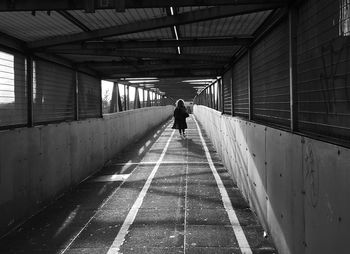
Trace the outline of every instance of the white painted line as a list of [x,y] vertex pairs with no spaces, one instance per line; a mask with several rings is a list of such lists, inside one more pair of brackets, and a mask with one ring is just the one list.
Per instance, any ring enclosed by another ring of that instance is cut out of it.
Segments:
[[[193,165],[197,164],[202,165],[207,165],[210,163],[201,161],[196,162],[192,162],[176,161],[162,161],[161,164],[186,164]],[[141,165],[154,165],[158,162],[138,162],[134,163],[130,162],[131,163],[117,163],[109,165],[111,166],[124,166]],[[218,162],[214,162],[214,164],[223,164],[219,162]]]
[[111,198],[123,185],[125,181],[123,181],[109,196],[104,200],[101,206],[97,210],[94,214],[85,224],[81,229],[70,241],[67,245],[60,253],[60,254],[64,254],[70,247],[73,243],[85,229],[89,224],[95,217],[102,207],[103,208],[106,204]]
[[188,160],[189,160],[188,153],[188,141],[187,139],[186,146],[186,158],[187,166],[186,164],[185,182],[185,203],[184,220],[184,245],[183,243],[184,249],[183,248],[184,254],[186,254],[187,242],[187,218],[188,200],[188,173],[188,165],[189,167]]
[[94,178],[89,181],[93,182],[111,182],[120,181],[124,181],[131,175],[129,174],[116,174],[112,175],[104,175]]
[[217,171],[211,158],[211,156],[207,146],[206,145],[200,129],[198,124],[195,118],[193,118],[197,126],[197,128],[206,156],[215,179],[221,195],[224,207],[227,213],[239,246],[242,253],[245,254],[252,254],[252,251],[242,228],[240,224],[231,202],[229,196],[223,183]]
[[129,231],[130,226],[132,225],[141,206],[144,198],[158,169],[164,157],[169,145],[172,138],[175,132],[175,130],[174,130],[171,135],[166,144],[163,150],[161,155],[152,171],[147,180],[135,202],[130,210],[117,235],[109,249],[107,253],[108,254],[114,254],[119,253],[120,248],[125,240],[125,238]]
[[64,254],[70,247],[73,243],[78,237],[85,229],[95,217],[96,215],[100,210],[100,208],[104,208],[103,207],[111,198],[120,188],[123,185],[124,181],[122,184],[117,187],[114,192],[104,200],[101,206],[97,210],[94,214],[85,224],[81,229],[70,241],[67,245],[60,253],[60,254]]

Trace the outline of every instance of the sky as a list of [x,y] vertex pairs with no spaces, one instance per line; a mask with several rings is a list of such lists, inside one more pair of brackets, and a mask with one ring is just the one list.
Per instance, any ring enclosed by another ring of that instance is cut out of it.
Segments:
[[15,102],[14,101],[14,56],[0,51],[0,104],[9,103]]

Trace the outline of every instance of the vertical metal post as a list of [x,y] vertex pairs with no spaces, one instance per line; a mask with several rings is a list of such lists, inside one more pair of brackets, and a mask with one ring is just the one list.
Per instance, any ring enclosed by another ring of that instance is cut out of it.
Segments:
[[147,102],[146,98],[147,100],[146,96],[147,94],[145,89],[143,89],[143,100],[142,104],[143,102],[143,107],[147,107],[146,100]]
[[224,115],[224,94],[223,89],[224,91],[223,84],[223,79],[221,79],[223,78],[219,79],[220,85],[220,103],[221,111]]
[[123,100],[124,107],[124,111],[128,110],[127,109],[127,105],[126,107],[127,103],[127,99],[126,94],[127,93],[126,89],[126,85],[123,84],[124,90],[124,96],[123,94],[124,98],[124,102]]
[[213,108],[213,95],[212,90],[212,86],[211,84],[208,91],[209,93],[209,107],[212,108]]
[[209,95],[208,86],[205,90],[205,104],[208,108],[209,106],[209,101],[208,96],[209,98],[208,93]]
[[122,103],[121,100],[119,88],[119,84],[117,83],[115,83],[116,87],[117,101],[117,112],[119,112],[123,111]]
[[138,89],[136,86],[135,88],[134,103],[134,109],[140,108],[139,102],[139,98]]
[[150,107],[151,106],[150,97],[150,92],[151,91],[147,90],[147,107]]
[[252,81],[251,64],[251,50],[252,49],[248,48],[247,56],[248,58],[248,62],[247,66],[248,70],[248,92],[249,110],[249,120],[252,120],[253,118],[253,104],[252,87]]
[[99,85],[99,91],[100,97],[99,95],[100,110],[100,117],[103,117],[103,108],[102,93],[102,81],[99,77],[100,84]]
[[212,104],[211,108],[215,109],[215,93],[214,84],[212,84],[211,87],[211,104]]
[[130,95],[129,91],[130,91],[128,84],[126,87],[127,97],[126,96],[127,105],[127,110],[131,109],[130,108]]
[[297,33],[296,28],[297,16],[296,18],[297,13],[295,7],[291,7],[289,10],[289,66],[290,74],[289,72],[290,80],[290,128],[292,132],[297,130],[298,126],[298,110],[297,87]]
[[27,61],[26,75],[27,95],[27,123],[28,127],[33,127],[34,125],[33,105],[33,60],[32,56],[28,55],[27,56]]
[[78,121],[79,119],[79,74],[77,70],[75,72],[75,79],[74,96],[74,120]]
[[156,106],[159,106],[158,95],[159,90],[157,87],[155,94],[155,100],[156,104],[155,102]]
[[234,113],[234,85],[233,81],[234,75],[233,66],[230,71],[231,71],[231,83],[230,81],[231,85],[231,114],[232,116],[236,115]]

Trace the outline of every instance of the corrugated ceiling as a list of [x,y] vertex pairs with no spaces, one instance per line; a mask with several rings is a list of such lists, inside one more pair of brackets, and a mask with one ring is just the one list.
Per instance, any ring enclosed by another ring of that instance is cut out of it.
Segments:
[[269,11],[262,12],[249,14],[232,17],[225,18],[212,20],[184,25],[180,26],[180,33],[183,38],[201,38],[238,35],[249,35],[253,34],[270,13]]
[[233,56],[235,52],[241,48],[240,46],[222,46],[220,47],[183,47],[183,53],[188,54],[211,55],[214,56]]
[[147,20],[167,16],[164,10],[160,8],[148,8],[146,9],[127,9],[124,13],[117,12],[114,10],[96,10],[95,13],[86,13],[83,11],[69,11],[73,16],[83,23],[92,30],[110,27],[113,26],[122,25],[132,23],[139,21]]
[[148,31],[136,33],[134,33],[118,36],[109,37],[108,39],[117,40],[146,40],[151,39],[155,40],[160,39],[171,39],[173,38],[171,29],[169,28],[163,28],[161,29],[156,29]]
[[34,16],[32,12],[6,12],[0,13],[0,31],[11,36],[16,38],[27,42],[55,37],[56,36],[73,34],[81,32],[81,29],[75,26],[56,12],[51,12],[50,15],[46,12],[42,11],[37,11]]
[[[157,47],[157,42],[176,41],[174,25],[163,28],[158,24],[152,30],[146,29],[142,32],[127,32],[123,35],[92,39],[101,42],[94,48],[86,49],[82,40],[65,44],[63,48],[59,49],[57,55],[69,60],[74,63],[83,63],[90,68],[94,69],[106,79],[110,78],[110,74],[116,69],[116,74],[131,72],[133,76],[138,70],[143,76],[158,74],[164,76],[157,85],[171,96],[176,97],[186,97],[185,94],[196,94],[196,90],[187,84],[180,83],[183,78],[217,77],[229,62],[217,61],[223,59],[228,61],[243,45],[233,45],[213,46],[213,44],[193,44],[179,48],[173,44],[169,44]],[[170,16],[169,7],[162,8],[150,8],[128,9],[123,12],[117,12],[113,9],[97,10],[93,13],[87,13],[83,10],[66,10],[66,18],[55,11],[0,12],[0,32],[16,38],[26,42],[32,42],[59,38],[77,34],[81,35],[89,30],[98,35],[98,30],[166,17]],[[204,38],[209,39],[225,39],[240,36],[252,36],[272,11],[262,11],[254,13],[224,18],[216,18],[206,21],[175,26],[179,41],[183,39],[192,40]],[[214,7],[212,6],[175,7],[175,14],[188,13]],[[124,50],[111,46],[103,47],[103,40],[114,41],[123,41]],[[128,40],[139,42],[154,42],[154,46],[143,47],[138,45],[131,47],[127,47]],[[148,65],[146,60],[154,60],[157,64]],[[61,54],[63,50],[68,50],[65,54]],[[50,53],[50,48],[45,49]]]

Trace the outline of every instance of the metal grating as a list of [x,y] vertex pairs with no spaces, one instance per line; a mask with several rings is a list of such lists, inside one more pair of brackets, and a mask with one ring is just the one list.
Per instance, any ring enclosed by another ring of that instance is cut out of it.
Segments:
[[49,62],[41,60],[35,60],[33,64],[33,105],[34,123],[42,123],[59,121],[70,120],[74,120],[74,100],[75,78],[75,72],[68,68]]
[[179,26],[180,33],[183,38],[195,38],[228,36],[239,35],[249,35],[253,34],[256,30],[271,12],[272,11],[264,11],[250,14],[240,15],[237,16],[218,19],[200,22],[184,25]]
[[297,61],[298,71],[297,80],[298,84],[297,88],[298,92],[298,112],[299,128],[301,131],[324,136],[333,137],[344,140],[349,140],[350,136],[350,87],[349,83],[350,77],[350,49],[349,44],[350,18],[350,2],[346,0],[335,1],[329,0],[309,0],[302,5],[299,10],[297,54]]
[[73,25],[59,14],[55,12],[51,12],[49,16],[47,12],[40,11],[36,11],[34,16],[31,12],[2,12],[0,16],[0,31],[9,35],[27,42],[32,41],[43,39],[51,38],[57,36],[64,35],[68,35],[76,33],[82,32],[80,29]]
[[266,123],[271,123],[284,126],[290,126],[290,101],[289,72],[289,55],[288,32],[288,24],[286,20],[284,20],[259,42],[252,50],[251,64],[252,72],[252,92],[253,108],[252,112],[254,120],[260,120]]
[[97,117],[101,117],[101,81],[98,79],[86,74],[79,73],[78,78],[78,98],[79,118],[82,119]]
[[232,114],[232,96],[231,92],[232,84],[232,73],[233,72],[229,71],[224,74],[222,79],[223,91],[223,108],[224,106],[223,112],[226,114]]
[[25,58],[18,54],[14,54],[0,51],[0,127],[15,125],[22,125],[26,124],[27,120],[27,101],[26,97],[27,95],[25,77]]
[[233,67],[233,93],[234,111],[234,115],[240,116],[246,118],[250,117],[249,116],[249,104],[248,81],[248,56],[246,53],[244,56],[237,61]]

